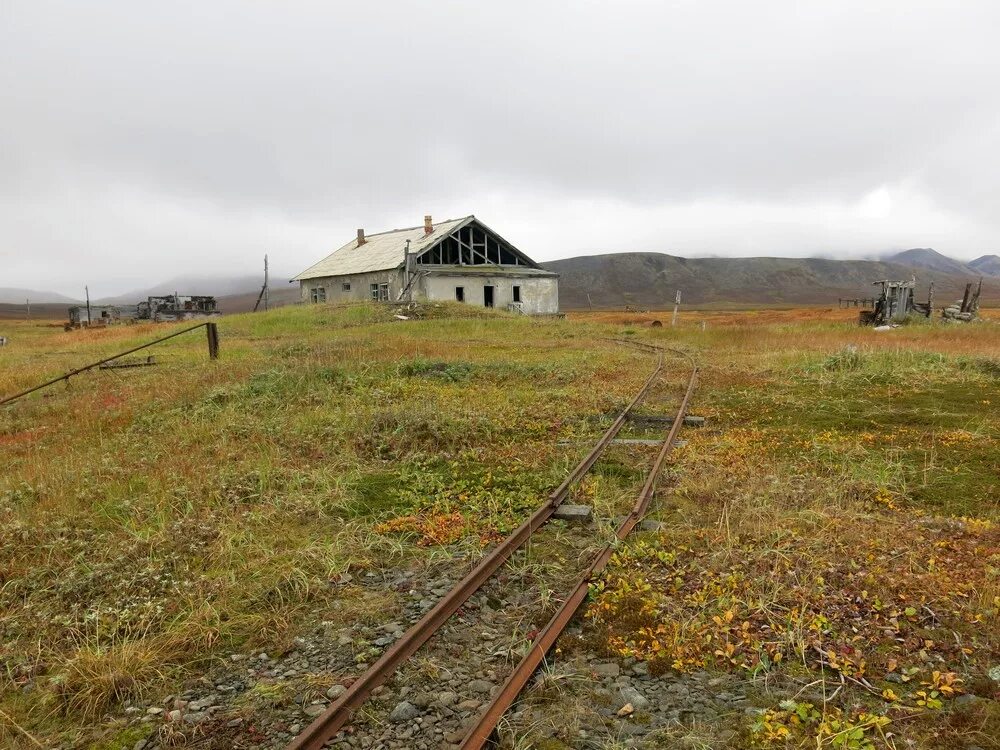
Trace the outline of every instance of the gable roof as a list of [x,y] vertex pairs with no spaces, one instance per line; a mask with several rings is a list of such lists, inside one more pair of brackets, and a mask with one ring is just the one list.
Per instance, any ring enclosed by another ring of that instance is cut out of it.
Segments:
[[[436,245],[456,231],[473,223],[499,240],[509,245],[474,216],[449,220],[434,224],[431,234],[425,234],[423,225],[368,235],[364,244],[359,247],[356,239],[346,244],[325,258],[294,277],[292,281],[316,278],[357,274],[396,269],[404,265],[407,241],[410,241],[410,254],[415,258]],[[544,270],[521,252],[510,246],[511,250],[526,263],[518,269],[522,272],[532,269],[542,275],[556,275]]]
[[406,242],[410,240],[410,253],[415,256],[432,246],[454,231],[472,222],[475,216],[462,217],[434,224],[432,233],[425,234],[423,226],[394,230],[366,236],[366,242],[359,247],[356,238],[295,277],[291,281],[321,277],[345,275],[395,269],[404,263]]

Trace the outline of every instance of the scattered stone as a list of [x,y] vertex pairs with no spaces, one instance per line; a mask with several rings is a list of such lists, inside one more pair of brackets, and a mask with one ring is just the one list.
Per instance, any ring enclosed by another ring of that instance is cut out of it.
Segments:
[[591,666],[592,671],[599,676],[604,677],[618,677],[620,674],[620,666],[614,662],[607,662],[603,663],[598,663]]
[[437,699],[437,703],[442,706],[447,707],[453,705],[456,701],[458,697],[456,693],[449,691],[438,693]]
[[326,706],[323,704],[312,704],[306,707],[302,710],[307,716],[314,717],[318,716],[326,710]]
[[578,523],[586,523],[591,520],[593,511],[591,506],[584,505],[564,504],[558,506],[553,513],[552,518],[564,521]]
[[150,715],[160,715],[164,713],[164,708],[157,706],[151,706],[147,709],[146,713]]
[[420,711],[412,704],[406,701],[398,703],[389,716],[389,721],[396,723],[400,723],[412,720],[420,715]]
[[623,685],[620,689],[620,693],[623,699],[637,709],[641,710],[648,707],[650,703],[648,699],[640,693],[637,689],[630,685]]
[[617,713],[617,717],[626,717],[631,715],[634,713],[635,709],[632,703],[627,703],[619,709]]
[[200,700],[190,702],[187,707],[189,711],[197,712],[202,711],[214,705],[218,699],[218,695],[212,694]]
[[468,685],[468,689],[474,693],[489,694],[492,692],[494,686],[490,683],[484,680],[473,680]]
[[333,700],[337,699],[346,692],[346,688],[343,685],[335,684],[326,691],[326,695],[328,699]]
[[996,682],[1000,682],[1000,665],[996,665],[987,670],[987,676],[992,680]]
[[174,722],[178,722],[182,720],[183,715],[182,711],[178,709],[175,709],[169,712],[168,717],[169,721]]

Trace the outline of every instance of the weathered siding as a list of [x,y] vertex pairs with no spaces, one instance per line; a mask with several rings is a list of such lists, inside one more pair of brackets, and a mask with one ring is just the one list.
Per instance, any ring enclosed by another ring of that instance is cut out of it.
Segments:
[[[370,286],[374,283],[389,283],[389,301],[395,301],[401,291],[402,277],[402,271],[391,270],[344,276],[316,278],[300,281],[301,302],[308,303],[312,302],[312,291],[317,288],[322,288],[326,290],[326,301],[335,303],[344,302],[366,301],[372,299]],[[344,290],[344,284],[350,284],[350,290]]]
[[[463,286],[466,304],[483,306],[485,302],[484,286],[494,286],[494,308],[505,309],[514,301],[513,289],[515,285],[520,287],[521,309],[527,314],[554,314],[559,312],[558,293],[558,278],[553,276],[539,276],[521,272],[498,269],[495,273],[483,272],[468,273],[440,269],[430,270],[422,268],[412,286],[412,296],[414,300],[456,301],[456,287]],[[370,286],[374,283],[389,283],[389,301],[397,301],[403,286],[403,271],[395,270],[352,275],[309,279],[300,281],[301,298],[304,303],[312,303],[312,291],[317,288],[325,288],[327,303],[335,303],[372,300]],[[342,289],[345,282],[350,284],[350,290]]]

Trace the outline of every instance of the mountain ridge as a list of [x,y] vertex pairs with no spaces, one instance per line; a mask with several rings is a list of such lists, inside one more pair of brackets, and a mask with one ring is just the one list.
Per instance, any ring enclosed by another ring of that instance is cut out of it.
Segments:
[[[562,309],[611,308],[627,305],[648,308],[665,308],[672,305],[676,290],[681,290],[684,304],[730,303],[757,304],[835,304],[838,298],[864,298],[874,295],[872,283],[882,279],[907,279],[917,275],[919,297],[925,296],[928,284],[934,281],[936,298],[942,301],[960,297],[966,283],[979,278],[978,274],[952,274],[884,260],[836,260],[820,258],[687,258],[661,253],[614,253],[563,259],[542,264],[545,268],[560,274],[560,305]],[[983,301],[1000,299],[1000,279],[987,278],[984,282]]]

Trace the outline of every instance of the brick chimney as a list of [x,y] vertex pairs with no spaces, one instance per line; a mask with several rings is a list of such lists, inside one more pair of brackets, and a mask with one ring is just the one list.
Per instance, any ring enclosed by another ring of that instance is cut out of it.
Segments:
[[365,233],[363,228],[359,228],[357,231],[357,243],[358,247],[366,243]]
[[424,229],[425,235],[429,235],[434,231],[432,221],[432,215],[424,215]]

